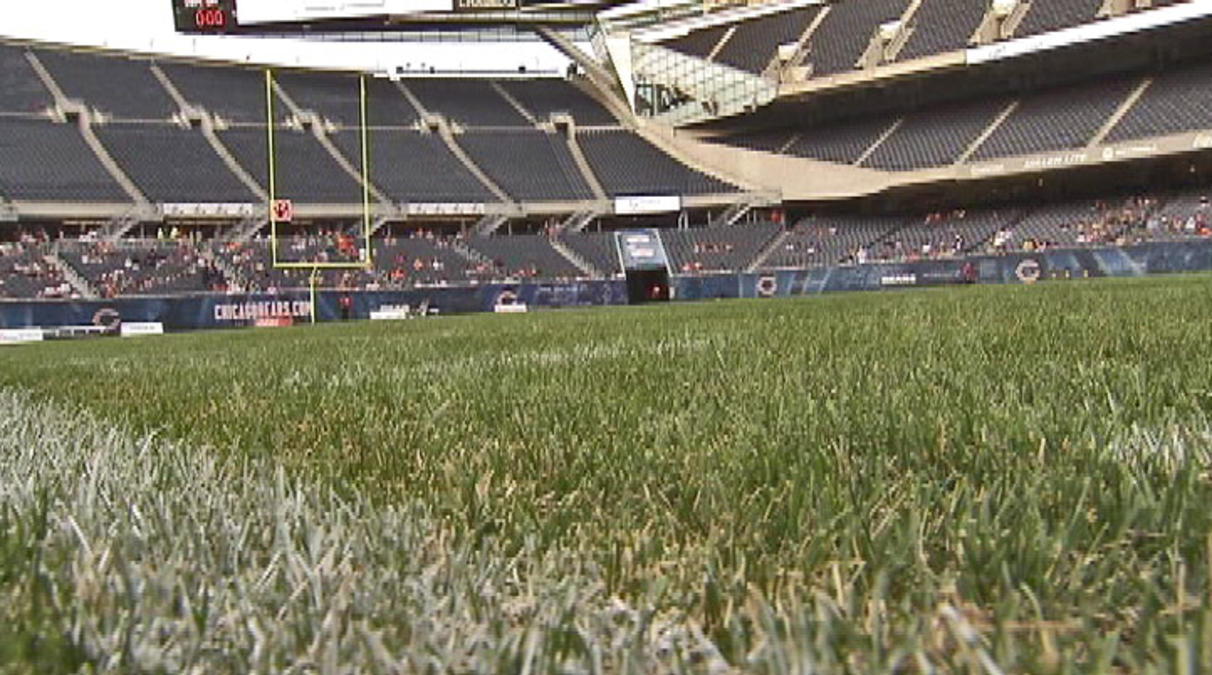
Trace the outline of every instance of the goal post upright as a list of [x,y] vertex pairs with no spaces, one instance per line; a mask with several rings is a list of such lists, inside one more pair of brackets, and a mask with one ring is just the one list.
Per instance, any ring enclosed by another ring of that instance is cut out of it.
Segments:
[[373,247],[371,239],[370,187],[369,172],[370,174],[367,94],[365,73],[360,73],[359,77],[361,156],[362,171],[363,231],[366,254],[364,262],[366,269],[373,270]]
[[272,264],[276,267],[278,263],[278,252],[277,219],[274,213],[274,206],[276,202],[276,174],[274,120],[273,107],[273,77],[271,68],[265,68],[265,77],[266,109],[267,120],[268,202],[267,207],[270,223],[270,239]]
[[266,101],[266,112],[268,213],[270,222],[270,243],[272,268],[279,269],[309,270],[308,285],[311,309],[311,323],[316,323],[317,292],[321,278],[321,271],[328,269],[354,269],[373,270],[373,259],[370,175],[370,148],[368,126],[368,101],[365,72],[359,74],[360,149],[361,153],[360,181],[361,185],[361,227],[364,251],[356,262],[284,261],[280,258],[279,228],[274,206],[278,201],[276,174],[277,165],[274,116],[274,82],[273,69],[266,66],[264,81]]

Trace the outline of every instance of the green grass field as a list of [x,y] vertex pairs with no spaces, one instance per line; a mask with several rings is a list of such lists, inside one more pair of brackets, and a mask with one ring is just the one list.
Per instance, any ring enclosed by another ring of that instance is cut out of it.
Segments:
[[230,332],[8,348],[0,351],[0,664],[48,670],[90,663],[101,669],[222,671],[283,670],[594,672],[1081,671],[1212,672],[1212,278],[1194,276],[862,294]]

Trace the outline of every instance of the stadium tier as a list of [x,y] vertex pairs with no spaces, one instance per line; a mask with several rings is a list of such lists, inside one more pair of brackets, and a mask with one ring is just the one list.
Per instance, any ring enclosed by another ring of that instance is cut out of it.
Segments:
[[716,141],[740,147],[892,171],[907,171],[950,165],[962,160],[966,163],[1085,147],[1094,142],[1116,142],[1212,128],[1212,64],[1198,61],[1158,73],[1146,72],[1115,76],[1015,95],[989,96],[925,106],[911,110],[824,123],[803,128],[786,128],[721,135]]

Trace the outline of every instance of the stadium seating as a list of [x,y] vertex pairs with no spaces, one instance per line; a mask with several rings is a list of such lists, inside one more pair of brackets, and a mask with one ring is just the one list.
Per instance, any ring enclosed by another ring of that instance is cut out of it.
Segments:
[[[230,122],[266,124],[266,91],[263,71],[230,67],[204,66],[173,63],[161,63],[160,67],[187,102],[199,107]],[[275,101],[275,119],[281,122],[288,117],[289,111]]]
[[552,113],[569,113],[579,126],[607,125],[618,125],[618,120],[599,103],[567,81],[551,79],[541,80],[506,80],[501,82],[502,87],[539,120],[547,120]]
[[908,39],[897,55],[898,62],[939,53],[968,48],[968,41],[980,24],[989,6],[988,0],[924,0],[911,19],[912,31]]
[[779,45],[797,41],[820,10],[818,5],[767,15],[735,24],[735,31],[713,60],[756,74],[761,74],[772,60]]
[[[762,265],[763,269],[802,268],[827,265],[856,263],[856,256],[863,261],[876,259],[871,249],[875,243],[904,224],[903,219],[883,217],[847,217],[830,216],[805,219],[796,225],[789,233],[780,246],[775,249]],[[865,251],[859,256],[860,249]]]
[[784,129],[769,131],[743,132],[736,134],[720,136],[712,139],[712,141],[749,149],[776,153],[782,150],[789,142],[799,135],[796,132]]
[[405,86],[417,97],[428,112],[441,113],[448,119],[465,126],[528,126],[529,122],[485,80],[454,79],[438,78],[434,79],[413,79],[404,81]]
[[58,50],[36,49],[37,57],[50,73],[68,98],[84,101],[88,106],[119,119],[134,120],[168,120],[177,110],[177,106],[150,70],[148,61]]
[[661,46],[688,55],[705,59],[712,51],[729,28],[729,25],[719,25],[689,32],[685,35],[658,43]]
[[103,297],[207,292],[226,289],[227,281],[220,271],[201,255],[198,248],[188,241],[178,242],[67,243],[61,246],[59,256],[85,278]]
[[517,200],[547,200],[551,201],[593,199],[594,195],[582,178],[568,149],[565,138],[561,135],[532,129],[519,129],[510,131],[468,132],[457,136],[458,143],[493,181]]
[[1033,0],[1028,11],[1015,31],[1014,36],[1021,37],[1053,31],[1094,21],[1104,0]]
[[1156,76],[1140,97],[1110,132],[1107,139],[1111,142],[1212,127],[1212,63],[1205,63],[1161,73]]
[[[370,181],[394,200],[400,202],[445,203],[475,203],[496,201],[495,197],[451,153],[439,136],[410,130],[377,128],[368,131],[371,163]],[[361,167],[361,134],[353,129],[330,134],[331,138],[347,159],[357,168]]]
[[889,170],[910,170],[950,164],[957,160],[961,155],[1007,104],[1005,100],[987,99],[922,110],[909,114],[895,131],[882,142],[863,162],[864,166]]
[[743,270],[781,229],[773,223],[757,223],[732,226],[661,230],[661,237],[674,271],[682,273],[695,273]]
[[94,127],[94,132],[127,175],[150,201],[181,203],[246,203],[260,200],[228,168],[203,136],[195,130],[184,130],[174,125],[126,124],[111,124]]
[[716,179],[684,166],[630,131],[590,130],[578,135],[578,141],[603,188],[609,195],[698,194],[712,194],[734,192],[736,188]]
[[26,49],[19,47],[0,44],[0,112],[19,113],[31,113],[40,112],[53,105],[53,99],[32,68],[26,58]]
[[957,256],[966,252],[983,250],[987,241],[991,239],[998,230],[1012,226],[1022,215],[1018,208],[972,211],[960,209],[949,212],[929,214],[918,222],[910,222],[904,227],[884,237],[876,246],[876,258],[933,258]]
[[977,149],[972,158],[977,160],[1055,150],[1083,147],[1123,100],[1137,80],[1133,78],[1118,78],[1074,86],[1056,88],[1024,97],[1016,109]]
[[813,76],[827,75],[852,70],[867,47],[870,39],[879,25],[899,18],[908,6],[910,0],[850,0],[831,4],[831,9],[809,39],[810,58]]
[[63,279],[61,273],[43,259],[46,252],[43,246],[32,243],[0,242],[0,299],[21,299],[73,297],[73,293],[70,286]]
[[415,285],[441,285],[464,282],[477,278],[479,273],[488,274],[487,265],[477,266],[453,250],[451,239],[420,233],[407,237],[389,237],[375,242],[374,258],[381,282],[385,288],[402,288]]
[[482,255],[491,262],[494,275],[499,278],[519,278],[570,279],[585,276],[566,258],[554,249],[546,237],[539,235],[513,235],[509,236],[475,237],[467,240],[468,247]]
[[[274,74],[275,80],[279,85],[301,109],[315,112],[332,124],[345,128],[358,128],[361,123],[361,102],[359,79],[354,75],[335,73],[321,73],[306,71],[279,71]],[[367,126],[406,127],[413,125],[417,119],[416,112],[396,86],[389,81],[374,77],[366,77]]]
[[567,233],[560,235],[560,240],[578,255],[585,259],[599,271],[608,276],[613,276],[622,272],[615,241],[615,236],[613,232],[595,232],[593,233]]
[[43,121],[0,116],[0,188],[0,193],[14,200],[74,202],[125,202],[131,200],[100,163],[74,124],[59,124]]
[[[271,245],[268,240],[257,240],[244,243],[220,242],[210,245],[214,255],[223,259],[240,276],[231,283],[251,292],[264,292],[272,289],[303,288],[310,286],[313,270],[319,273],[318,285],[327,288],[360,288],[373,289],[377,287],[377,277],[372,271],[355,268],[322,269],[274,267]],[[341,251],[337,245],[335,233],[320,235],[280,235],[278,257],[281,263],[309,263],[313,262],[354,264],[359,260],[355,250]]]
[[[362,190],[359,181],[341,169],[332,156],[308,133],[283,128],[275,131],[276,183],[276,197],[316,203],[358,204],[362,202]],[[218,132],[220,139],[246,171],[263,187],[268,187],[268,172],[267,133],[265,128],[241,127]]]
[[849,164],[856,162],[869,147],[896,121],[894,117],[879,116],[836,125],[803,133],[790,146],[786,152],[793,155]]

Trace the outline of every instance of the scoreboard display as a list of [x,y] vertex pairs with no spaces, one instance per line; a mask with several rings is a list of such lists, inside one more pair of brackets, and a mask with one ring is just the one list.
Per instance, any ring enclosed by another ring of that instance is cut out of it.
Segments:
[[235,0],[173,0],[174,17],[176,30],[183,33],[222,33],[235,30],[237,26]]

